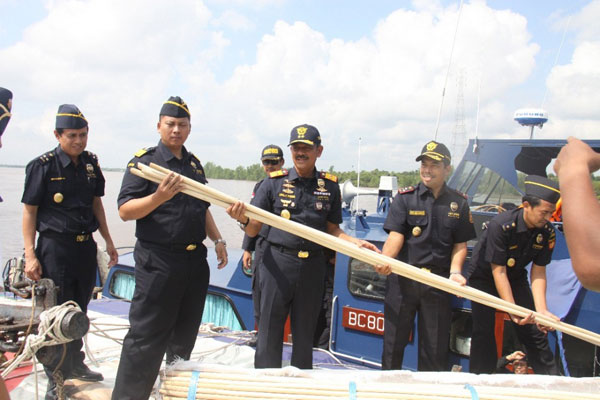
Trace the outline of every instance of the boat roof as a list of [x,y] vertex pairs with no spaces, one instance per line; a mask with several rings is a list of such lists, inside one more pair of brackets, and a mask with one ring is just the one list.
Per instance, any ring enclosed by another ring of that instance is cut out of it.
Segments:
[[[468,161],[476,163],[495,171],[513,186],[518,189],[518,183],[517,170],[525,173],[546,176],[546,169],[549,164],[558,154],[560,150],[567,142],[566,140],[554,139],[537,139],[533,140],[525,139],[470,139],[466,150],[461,162],[456,169],[458,173],[464,163]],[[600,153],[600,140],[583,140],[596,151]],[[454,173],[449,182],[450,187],[456,187],[453,183],[458,178],[458,174]]]

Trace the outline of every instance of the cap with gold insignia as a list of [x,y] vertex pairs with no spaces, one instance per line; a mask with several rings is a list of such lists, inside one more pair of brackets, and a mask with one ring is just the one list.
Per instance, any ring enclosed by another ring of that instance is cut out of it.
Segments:
[[533,196],[549,202],[555,205],[560,197],[560,192],[558,182],[556,182],[544,177],[535,175],[528,175],[525,179],[525,194],[528,196]]
[[296,143],[305,143],[311,145],[315,145],[319,146],[321,143],[321,137],[319,131],[314,126],[306,124],[302,124],[293,128],[290,135],[290,141],[288,145]]
[[80,129],[88,126],[88,122],[82,113],[76,105],[70,104],[64,104],[59,106],[56,116],[56,120],[55,129]]
[[264,160],[281,160],[283,157],[283,152],[282,150],[279,146],[272,144],[265,146],[261,153],[261,161]]
[[168,116],[176,118],[190,118],[191,120],[191,115],[189,111],[188,105],[178,96],[172,96],[166,101],[165,101],[160,111],[159,116]]
[[442,161],[449,166],[451,160],[451,156],[450,152],[446,146],[442,143],[434,141],[430,141],[423,147],[420,155],[416,159],[416,161],[421,161],[424,157],[428,157],[436,161]]
[[0,87],[0,136],[2,135],[11,117],[12,98],[13,96],[11,91],[7,89]]

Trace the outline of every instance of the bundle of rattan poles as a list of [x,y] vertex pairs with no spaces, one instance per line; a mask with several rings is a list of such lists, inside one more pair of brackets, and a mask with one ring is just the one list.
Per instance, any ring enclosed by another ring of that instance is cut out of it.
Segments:
[[429,383],[415,382],[397,375],[392,371],[370,371],[337,373],[329,371],[314,371],[297,376],[266,370],[257,370],[218,366],[213,367],[204,365],[198,370],[170,370],[161,375],[161,385],[159,391],[163,399],[209,399],[213,400],[250,399],[290,400],[295,399],[329,400],[340,399],[481,399],[497,400],[512,399],[600,399],[600,394],[571,390],[568,386],[544,387],[539,384],[531,384],[531,376],[527,381],[520,379],[509,380],[492,384],[480,381],[475,376],[472,385],[467,385],[463,382],[441,382]]
[[[558,321],[540,313],[534,312],[528,309],[505,301],[497,297],[467,286],[461,286],[450,280],[428,272],[391,258],[357,246],[349,242],[320,231],[278,216],[254,206],[246,204],[247,209],[246,216],[253,219],[293,234],[372,265],[381,264],[390,265],[393,272],[450,293],[520,317],[526,317],[533,312],[536,322],[555,329],[600,347],[600,335],[585,329]],[[219,191],[183,176],[183,193],[207,201],[212,204],[227,208],[238,200]],[[131,173],[159,184],[171,171],[154,164],[146,165],[138,163],[137,168],[131,168]]]

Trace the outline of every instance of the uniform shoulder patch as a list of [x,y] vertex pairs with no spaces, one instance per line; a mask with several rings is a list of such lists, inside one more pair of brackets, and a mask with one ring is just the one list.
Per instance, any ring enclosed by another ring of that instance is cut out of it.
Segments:
[[468,199],[468,195],[455,189],[450,189],[454,192],[462,197],[466,199]]
[[156,149],[155,145],[154,147],[149,147],[143,148],[137,151],[134,155],[134,156],[139,158],[148,153],[152,152]]
[[503,224],[502,223],[502,227],[503,231],[508,231],[515,228],[516,227],[516,223],[514,222],[508,222]]
[[274,171],[270,173],[269,174],[269,178],[275,178],[283,176],[287,176],[289,174],[288,170],[284,169],[282,169],[280,170]]
[[320,178],[326,179],[336,183],[338,182],[338,177],[330,173],[325,171],[321,171],[319,175]]
[[40,160],[41,164],[45,164],[47,163],[55,157],[56,157],[56,154],[54,150],[47,152],[42,155],[39,158],[39,162]]
[[413,192],[417,189],[416,188],[415,186],[406,186],[408,187],[399,188],[398,191],[399,194],[403,194]]

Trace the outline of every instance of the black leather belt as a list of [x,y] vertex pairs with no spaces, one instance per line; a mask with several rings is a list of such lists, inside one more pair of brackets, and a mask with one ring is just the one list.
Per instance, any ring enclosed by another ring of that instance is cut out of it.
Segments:
[[41,237],[42,236],[50,237],[60,239],[66,239],[71,240],[75,242],[86,242],[92,238],[92,234],[80,234],[60,233],[52,231],[45,231],[40,233]]
[[307,259],[324,254],[322,249],[307,250],[302,250],[289,248],[271,243],[271,247],[276,250],[285,254],[293,255],[297,257],[303,259]]
[[182,252],[185,251],[189,252],[194,251],[201,247],[199,243],[177,244],[160,243],[147,241],[142,241],[147,244],[172,251]]

